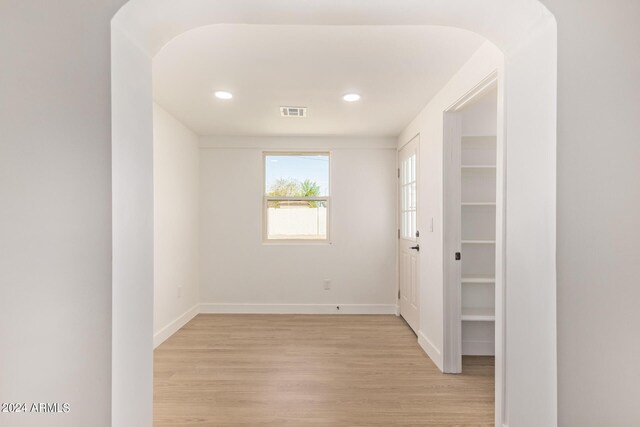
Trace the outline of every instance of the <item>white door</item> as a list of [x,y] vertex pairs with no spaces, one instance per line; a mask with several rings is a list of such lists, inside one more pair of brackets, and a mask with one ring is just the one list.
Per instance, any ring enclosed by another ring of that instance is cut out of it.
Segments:
[[416,334],[419,329],[419,304],[418,281],[419,240],[418,221],[418,180],[419,164],[418,160],[419,134],[403,147],[399,153],[399,227],[399,299],[400,313]]

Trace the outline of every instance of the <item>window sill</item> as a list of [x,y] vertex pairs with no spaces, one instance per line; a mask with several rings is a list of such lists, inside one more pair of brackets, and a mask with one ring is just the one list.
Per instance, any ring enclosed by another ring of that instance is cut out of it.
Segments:
[[299,246],[304,246],[308,245],[312,246],[321,245],[330,245],[333,243],[329,240],[285,240],[263,240],[261,244],[269,246],[272,245],[285,245],[289,246],[291,245],[296,246],[301,245]]

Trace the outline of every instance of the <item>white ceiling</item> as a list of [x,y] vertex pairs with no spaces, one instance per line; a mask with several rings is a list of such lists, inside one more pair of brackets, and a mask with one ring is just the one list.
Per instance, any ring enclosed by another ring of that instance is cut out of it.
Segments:
[[[484,39],[476,34],[455,28],[434,26],[315,26],[230,24],[201,27],[176,37],[155,56],[153,63],[154,100],[199,135],[313,135],[396,136],[478,48]],[[279,106],[308,106],[308,118],[280,118]],[[214,90],[227,90],[235,95],[231,101],[218,100],[212,96]],[[342,100],[342,94],[355,91],[363,96],[360,102],[347,103]]]

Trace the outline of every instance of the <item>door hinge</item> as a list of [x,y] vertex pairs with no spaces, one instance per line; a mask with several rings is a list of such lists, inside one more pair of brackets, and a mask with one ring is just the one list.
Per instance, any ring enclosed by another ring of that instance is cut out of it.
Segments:
[[397,177],[400,178],[400,168],[398,168],[397,171]]
[[398,301],[400,299],[401,295],[400,288],[398,291]]
[[401,235],[401,230],[400,229],[396,230],[398,231],[398,239],[400,239]]

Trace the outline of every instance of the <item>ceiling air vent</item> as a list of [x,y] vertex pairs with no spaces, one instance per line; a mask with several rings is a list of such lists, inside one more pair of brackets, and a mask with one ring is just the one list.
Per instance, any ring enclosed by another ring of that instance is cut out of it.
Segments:
[[281,116],[284,117],[294,117],[303,118],[307,117],[307,108],[305,107],[296,107],[282,106],[284,107],[280,107]]

